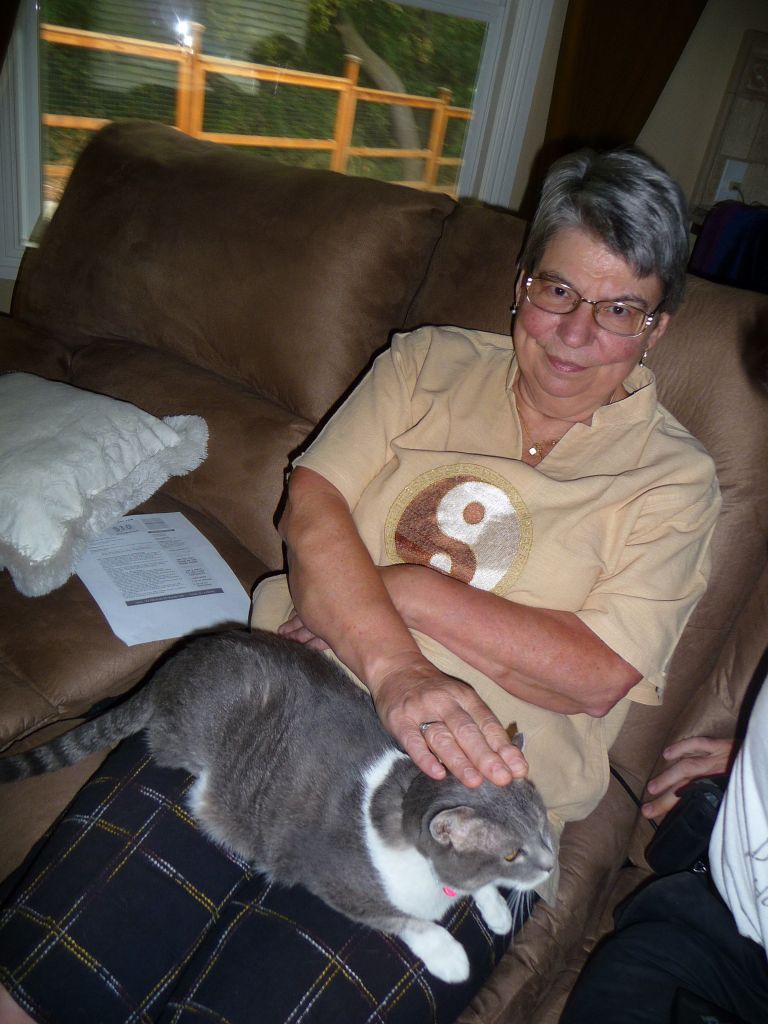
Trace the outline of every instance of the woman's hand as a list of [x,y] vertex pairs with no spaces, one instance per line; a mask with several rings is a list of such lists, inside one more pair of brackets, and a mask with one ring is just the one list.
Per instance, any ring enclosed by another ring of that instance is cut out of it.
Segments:
[[653,799],[642,805],[642,813],[646,818],[660,820],[679,802],[678,791],[695,779],[723,773],[727,770],[734,741],[727,739],[715,739],[707,737],[692,737],[675,742],[663,751],[663,757],[670,765],[648,783],[647,792]]
[[[519,748],[512,744],[505,729],[471,687],[443,673],[427,662],[421,660],[393,671],[379,683],[374,703],[382,723],[422,771],[436,779],[446,777],[446,768],[471,789],[480,785],[484,777],[495,784],[504,785],[527,774],[527,763]],[[326,650],[330,646],[306,626],[296,612],[277,629],[280,635],[317,650]],[[423,731],[418,726],[429,723]]]
[[[498,720],[472,688],[440,672],[421,653],[406,620],[388,592],[388,585],[363,543],[343,494],[332,484],[314,471],[299,467],[291,475],[287,500],[278,528],[286,544],[290,588],[296,612],[279,630],[283,635],[316,648],[330,647],[342,663],[368,687],[382,723],[421,769],[434,778],[443,778],[448,770],[468,786],[479,786],[484,777],[501,786],[527,773],[527,763]],[[402,591],[405,581],[402,570],[397,573],[397,589]]]
[[379,681],[373,696],[376,709],[384,726],[423,772],[435,779],[446,777],[446,768],[470,789],[479,786],[485,778],[497,785],[504,785],[527,774],[528,766],[523,754],[511,741],[505,729],[471,686],[444,674],[428,662],[421,661],[395,669]]
[[298,614],[294,611],[293,615],[277,629],[278,634],[315,650],[322,651],[329,649],[329,644],[309,629],[304,623]]

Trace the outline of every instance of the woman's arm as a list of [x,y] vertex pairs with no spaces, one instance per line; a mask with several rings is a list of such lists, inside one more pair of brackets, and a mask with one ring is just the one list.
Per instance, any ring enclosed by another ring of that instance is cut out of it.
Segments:
[[[483,776],[500,785],[526,773],[526,763],[497,719],[471,687],[442,673],[423,656],[393,602],[358,533],[344,496],[331,484],[316,472],[299,467],[291,475],[286,508],[277,527],[287,546],[289,577],[292,599],[305,628],[330,646],[343,663],[368,686],[382,722],[422,770],[436,779],[445,776],[445,767],[469,786],[479,785]],[[419,728],[420,722],[439,722],[428,730],[429,746]]]
[[531,703],[565,714],[587,713],[597,718],[607,713],[642,676],[592,632],[574,613],[528,607],[467,585],[428,567],[413,565],[393,565],[379,571],[394,604],[407,626],[430,636],[511,693]]

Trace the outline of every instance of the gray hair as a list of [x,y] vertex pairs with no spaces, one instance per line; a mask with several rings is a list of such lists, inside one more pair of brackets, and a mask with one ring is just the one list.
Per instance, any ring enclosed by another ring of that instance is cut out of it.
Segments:
[[585,149],[561,158],[552,165],[545,179],[540,200],[520,260],[520,267],[529,273],[535,272],[547,244],[558,231],[568,228],[585,229],[599,239],[610,251],[619,256],[642,278],[655,274],[660,278],[663,288],[662,310],[674,311],[682,300],[689,249],[687,204],[681,187],[647,155],[633,147],[600,153]]

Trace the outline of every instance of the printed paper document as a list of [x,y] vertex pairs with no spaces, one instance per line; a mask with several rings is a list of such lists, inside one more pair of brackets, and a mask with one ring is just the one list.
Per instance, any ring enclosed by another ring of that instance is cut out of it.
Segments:
[[128,645],[183,636],[197,630],[228,624],[247,624],[250,610],[250,598],[235,575],[216,550],[181,512],[125,516],[89,544],[77,567],[77,572],[101,609],[114,633]]

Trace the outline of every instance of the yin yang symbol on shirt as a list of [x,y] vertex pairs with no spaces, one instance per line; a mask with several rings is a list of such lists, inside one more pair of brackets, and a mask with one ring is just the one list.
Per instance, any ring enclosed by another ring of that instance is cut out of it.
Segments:
[[519,493],[504,477],[482,466],[461,463],[437,468],[420,475],[403,490],[393,504],[386,521],[386,547],[389,561],[426,565],[480,589],[502,593],[517,579],[527,560],[532,540],[531,517]]

